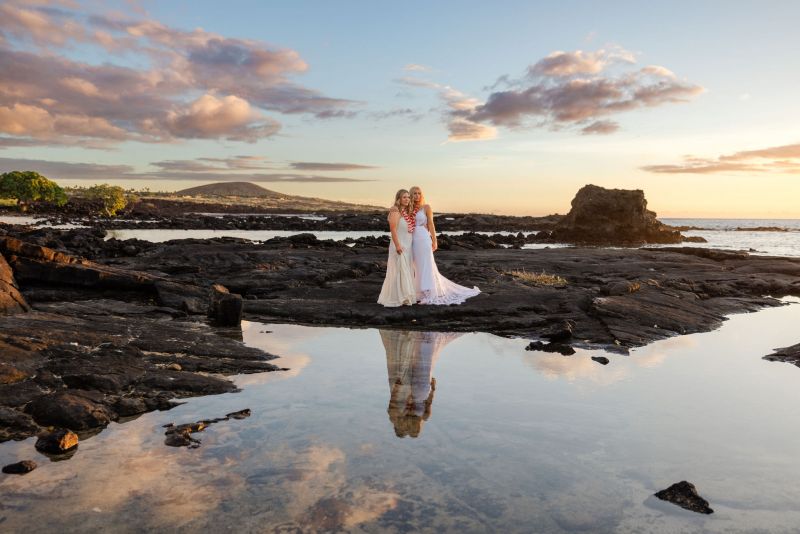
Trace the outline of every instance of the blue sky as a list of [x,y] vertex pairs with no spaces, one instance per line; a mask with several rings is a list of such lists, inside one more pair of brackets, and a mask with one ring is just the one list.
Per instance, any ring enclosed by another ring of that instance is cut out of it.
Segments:
[[[220,180],[251,180],[278,191],[388,206],[396,188],[421,185],[437,211],[471,211],[540,215],[567,211],[573,194],[584,184],[643,189],[651,207],[662,216],[799,217],[800,111],[796,103],[799,4],[795,2],[495,2],[160,2],[88,3],[6,1],[0,21],[0,171],[31,167],[66,185],[105,182],[156,190],[174,190]],[[23,64],[31,64],[32,74],[18,75]]]

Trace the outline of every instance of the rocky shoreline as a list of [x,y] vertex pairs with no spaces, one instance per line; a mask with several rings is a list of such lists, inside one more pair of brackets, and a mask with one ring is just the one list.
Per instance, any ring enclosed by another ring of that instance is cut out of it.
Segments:
[[[74,440],[101,431],[107,424],[157,409],[169,409],[182,397],[230,392],[237,388],[224,375],[280,370],[268,361],[276,356],[243,345],[240,320],[326,326],[373,327],[441,331],[478,331],[532,340],[527,349],[571,355],[576,347],[601,348],[621,352],[662,338],[716,329],[728,315],[782,304],[778,297],[800,295],[800,258],[768,257],[698,248],[598,248],[591,246],[527,249],[523,245],[561,240],[581,245],[679,243],[686,238],[657,220],[640,191],[610,190],[588,185],[579,191],[567,216],[530,217],[460,214],[439,216],[437,226],[441,231],[468,230],[460,235],[439,235],[438,267],[444,275],[466,286],[478,286],[483,293],[459,306],[419,306],[384,308],[376,303],[386,268],[388,236],[322,241],[309,232],[257,242],[237,238],[187,239],[157,243],[134,239],[105,239],[110,228],[272,229],[301,231],[340,230],[386,230],[384,213],[328,213],[324,217],[251,215],[217,216],[186,213],[133,214],[133,219],[80,218],[89,227],[66,229],[0,224],[0,441],[26,438],[52,427],[76,432]],[[50,222],[76,222],[74,213],[66,213]],[[784,359],[795,363],[795,350]],[[182,430],[182,441],[194,443]]]
[[[17,288],[27,307],[0,318],[0,345],[5,356],[0,369],[0,440],[26,438],[52,425],[92,434],[114,420],[172,406],[181,397],[228,392],[236,388],[222,375],[276,370],[267,360],[275,357],[241,344],[241,330],[215,326],[207,317],[209,287],[219,283],[241,299],[246,320],[314,325],[484,332],[533,339],[539,350],[569,354],[570,347],[602,347],[620,351],[671,336],[715,329],[727,315],[781,304],[777,297],[800,294],[800,259],[768,257],[695,248],[615,249],[582,247],[530,250],[507,249],[484,235],[444,236],[437,261],[443,274],[465,285],[478,285],[483,293],[460,306],[384,308],[374,303],[385,273],[386,238],[368,238],[347,242],[321,241],[308,233],[256,243],[240,239],[180,240],[163,243],[105,240],[98,229],[55,230],[3,225],[0,229],[0,248],[7,263],[11,290]],[[559,286],[544,285],[519,277],[519,273],[553,273],[566,281]]]

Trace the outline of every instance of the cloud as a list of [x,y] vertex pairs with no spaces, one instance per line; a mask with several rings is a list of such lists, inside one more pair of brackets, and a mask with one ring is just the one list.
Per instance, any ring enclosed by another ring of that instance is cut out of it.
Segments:
[[773,172],[787,174],[800,174],[800,144],[792,144],[761,149],[741,151],[715,158],[704,158],[692,156],[685,156],[682,162],[677,164],[663,164],[643,166],[641,169],[649,172],[671,174],[697,174],[736,173],[740,172],[757,173]]
[[479,100],[473,98],[450,86],[414,77],[404,77],[394,81],[408,86],[436,90],[440,98],[447,106],[443,113],[443,119],[447,126],[449,133],[448,140],[454,142],[490,139],[496,137],[496,127],[479,124],[466,118],[468,114],[472,113],[479,104]]
[[[73,6],[56,7],[11,1],[0,6],[0,125],[0,133],[45,145],[75,143],[87,147],[130,140],[157,143],[199,138],[250,142],[275,135],[281,124],[264,113],[309,114],[322,119],[355,116],[356,101],[330,97],[292,80],[310,68],[297,51],[252,40],[230,38],[199,29],[184,31],[141,16],[84,12]],[[76,44],[99,59],[93,64],[75,59]],[[116,63],[122,52],[126,54],[125,66]]]
[[271,164],[267,163],[265,158],[258,156],[239,155],[227,158],[215,158],[205,157],[194,160],[168,160],[151,163],[151,165],[158,167],[166,171],[197,172],[217,172],[225,170],[250,170],[269,169],[274,168]]
[[595,52],[584,52],[580,50],[572,52],[555,51],[528,68],[528,76],[535,78],[543,76],[552,77],[566,77],[581,74],[598,74],[612,64],[621,62],[628,63],[635,63],[635,58],[633,54],[622,49],[617,48],[609,50],[599,50]]
[[341,171],[356,170],[375,169],[379,167],[374,166],[349,163],[329,163],[307,162],[291,162],[291,169],[302,170],[329,171]]
[[619,128],[619,124],[613,121],[607,120],[602,120],[600,121],[596,121],[585,127],[581,129],[582,134],[586,135],[595,134],[608,134],[616,132]]
[[424,79],[408,76],[395,81],[411,87],[437,90],[446,105],[443,116],[452,140],[468,140],[489,139],[495,137],[497,126],[512,129],[548,127],[552,129],[576,128],[583,134],[611,134],[619,129],[619,123],[608,118],[628,111],[674,103],[687,102],[705,90],[701,86],[681,80],[668,68],[657,65],[649,65],[636,69],[636,55],[618,46],[594,51],[556,51],[528,66],[523,76],[516,80],[506,73],[484,89],[492,91],[483,101],[469,97],[451,87]]
[[169,131],[177,137],[188,138],[223,138],[235,141],[246,141],[253,142],[260,138],[274,135],[280,128],[280,124],[276,121],[264,117],[253,109],[247,101],[238,97],[231,95],[221,98],[206,94],[196,100],[183,110],[170,112],[167,117],[166,122]]
[[346,177],[286,172],[260,173],[242,172],[247,169],[252,169],[261,158],[250,156],[237,156],[233,158],[202,158],[198,160],[170,160],[152,163],[161,170],[138,172],[130,165],[111,165],[12,158],[0,158],[0,173],[16,170],[32,170],[55,180],[94,180],[98,181],[119,180],[153,180],[232,181],[262,182],[271,183],[289,182],[298,183],[342,183],[371,181]]
[[0,172],[7,172],[15,170],[30,170],[55,179],[90,179],[105,180],[118,178],[134,172],[134,168],[128,165],[109,165],[90,163],[80,163],[14,158],[0,158]]
[[403,70],[407,71],[416,72],[424,72],[432,70],[427,66],[419,64],[410,63],[403,66]]
[[462,119],[456,118],[448,122],[449,140],[454,141],[469,141],[487,139],[491,139],[496,137],[496,128]]
[[525,79],[508,82],[509,89],[491,93],[485,103],[476,107],[474,112],[467,117],[471,121],[515,128],[526,127],[532,120],[534,125],[567,126],[579,126],[583,133],[611,133],[617,129],[610,121],[598,122],[600,118],[642,108],[659,106],[670,103],[686,102],[703,91],[703,87],[679,80],[668,68],[651,65],[632,71],[628,70],[617,74],[610,71],[612,66],[628,67],[634,63],[633,55],[621,50],[610,52],[602,50],[594,53],[576,52],[557,52],[529,67]]

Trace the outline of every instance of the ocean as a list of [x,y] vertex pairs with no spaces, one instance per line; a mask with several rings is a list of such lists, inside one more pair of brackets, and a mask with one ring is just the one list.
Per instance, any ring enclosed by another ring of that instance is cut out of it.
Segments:
[[[738,219],[664,218],[661,222],[678,227],[692,228],[681,232],[688,237],[700,236],[706,239],[708,243],[683,243],[682,246],[701,247],[725,250],[743,250],[756,255],[766,255],[800,257],[800,219]],[[136,238],[156,242],[161,242],[173,239],[227,237],[236,237],[261,241],[273,238],[290,236],[301,232],[297,231],[221,230],[125,229],[109,231],[109,237],[120,239]],[[387,232],[363,231],[318,231],[313,233],[320,239],[342,240],[348,238],[383,235]],[[32,217],[0,216],[0,222],[20,224],[35,224],[39,219]],[[523,247],[530,249],[565,245],[534,244]],[[465,232],[444,232],[453,236]],[[72,225],[62,225],[57,228],[68,228]]]

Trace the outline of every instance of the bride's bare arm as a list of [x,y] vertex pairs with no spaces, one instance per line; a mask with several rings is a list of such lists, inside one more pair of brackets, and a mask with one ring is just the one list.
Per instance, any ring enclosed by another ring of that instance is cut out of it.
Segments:
[[388,219],[390,228],[391,238],[396,248],[398,254],[402,254],[403,250],[402,246],[400,245],[399,238],[397,234],[397,229],[398,223],[400,219],[400,212],[394,207],[389,213]]
[[435,252],[438,248],[436,233],[433,214],[430,205],[425,205],[425,211],[427,218],[427,227],[430,233],[432,242],[432,248]]

